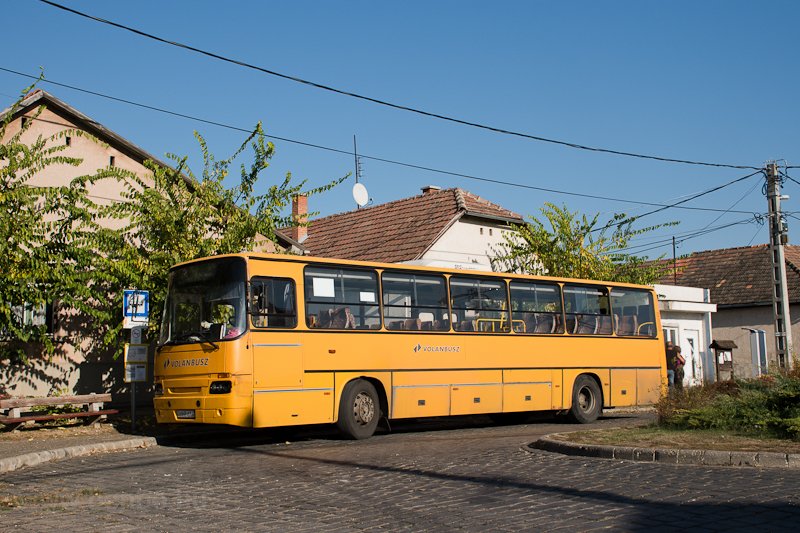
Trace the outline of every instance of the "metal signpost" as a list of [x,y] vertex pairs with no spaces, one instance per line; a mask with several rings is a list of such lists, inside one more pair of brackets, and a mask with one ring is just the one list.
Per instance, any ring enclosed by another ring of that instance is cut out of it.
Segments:
[[149,292],[140,290],[124,290],[123,297],[123,328],[131,330],[130,343],[126,343],[124,349],[124,383],[130,383],[131,397],[131,429],[135,431],[135,401],[136,383],[141,382],[146,382],[147,374],[148,344],[143,343],[143,334],[148,322],[149,314]]

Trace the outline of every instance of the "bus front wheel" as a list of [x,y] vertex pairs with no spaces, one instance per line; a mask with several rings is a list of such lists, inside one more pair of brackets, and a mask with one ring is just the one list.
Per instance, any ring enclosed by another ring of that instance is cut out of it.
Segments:
[[573,390],[572,401],[572,405],[569,414],[569,418],[575,422],[584,424],[593,422],[598,418],[602,411],[602,395],[597,382],[591,377],[587,375],[581,375],[576,379]]
[[380,416],[380,405],[378,395],[373,385],[368,381],[360,379],[352,381],[346,385],[341,396],[337,426],[344,434],[353,439],[363,439],[371,437],[375,432]]

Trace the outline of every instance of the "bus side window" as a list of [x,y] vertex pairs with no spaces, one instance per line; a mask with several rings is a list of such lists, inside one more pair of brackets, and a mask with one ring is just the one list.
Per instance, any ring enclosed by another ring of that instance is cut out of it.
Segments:
[[655,336],[655,314],[651,294],[647,291],[632,289],[623,289],[613,288],[611,295],[611,303],[614,316],[614,333],[619,336],[643,336],[650,337]]
[[307,327],[318,329],[354,329],[375,330],[381,327],[378,296],[379,292],[377,274],[374,270],[365,269],[307,266],[305,270],[305,298]]
[[251,282],[250,305],[250,311],[253,327],[260,328],[294,328],[297,324],[295,297],[295,285],[293,280],[278,278],[256,278]]
[[504,280],[453,276],[450,280],[451,308],[454,313],[464,318],[460,321],[453,321],[453,330],[465,332],[500,333],[506,333],[511,331],[509,316],[506,285]]

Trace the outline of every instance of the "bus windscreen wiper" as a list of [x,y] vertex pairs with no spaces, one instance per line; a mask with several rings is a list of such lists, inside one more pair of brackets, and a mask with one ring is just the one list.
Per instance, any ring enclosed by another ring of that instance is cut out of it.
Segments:
[[208,333],[201,330],[196,330],[183,333],[177,336],[174,340],[176,342],[184,341],[199,342],[204,342],[212,345],[215,349],[219,349],[218,345],[211,337]]

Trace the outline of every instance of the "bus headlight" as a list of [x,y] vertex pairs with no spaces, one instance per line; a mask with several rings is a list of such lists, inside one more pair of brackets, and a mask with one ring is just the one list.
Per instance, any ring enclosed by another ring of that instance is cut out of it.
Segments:
[[215,381],[210,384],[209,390],[209,394],[227,394],[231,392],[232,388],[232,381]]

